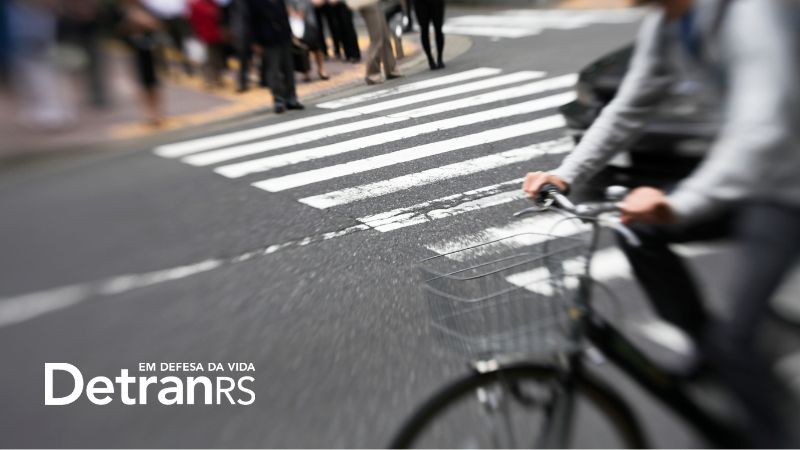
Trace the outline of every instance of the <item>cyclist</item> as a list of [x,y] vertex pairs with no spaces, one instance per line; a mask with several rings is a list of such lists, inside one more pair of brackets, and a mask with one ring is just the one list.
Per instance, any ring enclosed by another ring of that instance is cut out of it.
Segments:
[[[721,99],[721,129],[702,164],[669,194],[651,187],[636,188],[620,205],[624,219],[643,242],[638,249],[620,241],[636,276],[662,317],[686,330],[700,345],[708,364],[742,404],[752,444],[762,447],[780,447],[790,443],[778,406],[778,385],[755,345],[756,329],[777,286],[800,254],[800,138],[800,97],[795,30],[788,21],[797,8],[785,0],[639,0],[656,6],[643,22],[629,70],[615,99],[606,107],[573,152],[554,171],[527,173],[522,189],[531,197],[536,196],[544,184],[553,184],[565,191],[586,180],[636,139],[659,102],[668,97],[674,83],[688,73],[698,76],[704,86]],[[724,319],[711,318],[702,303],[700,294],[685,263],[670,249],[669,244],[716,239],[730,236],[741,245],[742,256],[733,262],[728,309]]]

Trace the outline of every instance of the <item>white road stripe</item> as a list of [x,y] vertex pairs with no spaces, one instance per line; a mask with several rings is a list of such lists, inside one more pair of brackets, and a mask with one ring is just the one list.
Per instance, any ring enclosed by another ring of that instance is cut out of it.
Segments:
[[411,110],[389,114],[389,117],[399,117],[418,118],[427,116],[490,103],[543,93],[548,91],[574,87],[579,77],[575,74],[569,74],[548,79],[494,91],[452,101],[435,104]]
[[256,142],[187,156],[182,161],[191,165],[200,166],[205,166],[255,154],[271,151],[290,146],[303,144],[347,133],[390,124],[413,118],[419,118],[431,115],[463,109],[500,101],[512,99],[573,86],[577,80],[576,74],[571,74],[490,92],[452,101],[432,105],[407,111],[403,111],[385,116],[324,128],[312,130],[270,140]]
[[494,88],[505,85],[542,78],[547,74],[545,72],[533,71],[522,71],[505,75],[433,91],[408,96],[375,104],[367,105],[348,110],[346,111],[357,111],[362,114],[370,114],[407,106],[413,104],[464,94],[470,92]]
[[500,128],[438,142],[434,142],[420,146],[328,167],[265,180],[253,183],[253,186],[272,192],[277,192],[323,181],[364,172],[445,153],[541,132],[563,127],[566,121],[560,116],[550,116],[544,118]]
[[448,34],[470,35],[479,36],[496,37],[513,39],[533,35],[539,34],[541,29],[532,27],[520,28],[496,26],[465,26],[448,24],[443,27],[443,31]]
[[451,217],[474,211],[504,204],[524,198],[525,194],[518,190],[512,190],[464,202],[452,207],[422,211],[418,209],[402,213],[395,211],[388,213],[383,213],[378,217],[374,216],[358,219],[376,230],[384,233],[411,226]]
[[337,111],[274,124],[247,130],[160,146],[154,150],[154,154],[167,158],[175,158],[185,156],[203,151],[224,147],[313,126],[317,126],[335,121],[402,107],[417,103],[463,94],[474,91],[482,90],[543,77],[546,73],[533,71],[524,71],[442,89],[433,92],[414,95],[346,110]]
[[575,93],[569,92],[526,102],[422,124],[410,127],[403,128],[318,147],[241,162],[216,168],[214,172],[229,178],[237,178],[290,165],[360,150],[378,145],[399,141],[422,135],[508,117],[536,112],[560,106],[574,99]]
[[300,202],[316,208],[323,209],[376,197],[456,177],[469,175],[529,160],[535,159],[548,154],[559,154],[569,152],[574,146],[571,139],[566,138],[537,144],[460,162],[373,183],[353,187],[320,195],[299,199]]
[[368,225],[358,224],[344,229],[313,235],[247,252],[225,259],[210,259],[192,264],[144,273],[123,275],[95,281],[66,286],[0,299],[0,328],[28,321],[43,315],[65,309],[93,298],[116,295],[142,288],[189,277],[228,265],[237,264],[258,257],[289,249],[302,247],[370,229]]
[[93,296],[100,295],[112,295],[122,293],[137,288],[150,286],[164,282],[184,278],[220,267],[224,261],[213,259],[194,264],[141,274],[133,274],[114,277],[101,282],[69,286],[28,294],[6,299],[0,299],[0,327],[11,325],[29,320],[44,314],[66,308],[86,300]]
[[[524,179],[520,178],[444,197],[410,206],[359,218],[358,221],[367,225],[381,232],[385,232],[431,221],[437,219],[441,215],[449,217],[474,210],[505,203],[505,196],[510,193],[519,194],[520,190],[506,191],[512,186],[519,187]],[[483,205],[478,208],[471,209],[467,207],[460,208],[468,204]],[[456,206],[452,206],[455,202]]]
[[246,130],[164,145],[158,147],[153,151],[156,155],[166,158],[176,158],[199,152],[232,145],[263,138],[308,127],[316,126],[336,121],[360,116],[359,111],[349,110],[342,110],[278,123]]
[[215,150],[188,156],[181,160],[185,163],[196,166],[205,166],[255,154],[266,152],[295,145],[299,145],[343,134],[375,127],[383,126],[408,120],[404,117],[394,117],[383,116],[321,129],[316,129],[279,138]]
[[[550,212],[545,212],[519,220],[515,220],[504,226],[488,228],[480,232],[461,236],[442,242],[426,245],[426,248],[440,255],[451,254],[452,259],[461,259],[465,257],[475,257],[487,253],[493,252],[500,248],[519,248],[545,242],[551,238],[547,235],[555,233],[560,236],[570,236],[585,229],[573,221],[563,222],[564,216]],[[463,249],[480,246],[472,250],[453,253]],[[503,239],[501,241],[493,244],[481,245],[487,243]]]
[[450,75],[437,77],[417,82],[400,85],[385,89],[366,92],[362,94],[318,104],[315,106],[325,109],[336,109],[389,96],[397,95],[454,83],[466,81],[471,79],[495,75],[502,71],[496,68],[479,68]]

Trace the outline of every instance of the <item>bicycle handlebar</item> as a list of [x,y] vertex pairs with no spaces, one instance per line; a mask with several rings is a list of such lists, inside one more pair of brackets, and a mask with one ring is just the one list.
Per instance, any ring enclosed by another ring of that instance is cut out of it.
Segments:
[[631,230],[617,217],[604,218],[599,221],[599,216],[606,213],[620,212],[619,202],[613,201],[580,204],[576,205],[568,199],[563,191],[553,184],[548,183],[542,187],[534,200],[536,206],[514,213],[515,217],[530,213],[539,212],[554,209],[569,213],[583,220],[592,220],[616,231],[632,246],[640,246],[641,242],[636,234]]

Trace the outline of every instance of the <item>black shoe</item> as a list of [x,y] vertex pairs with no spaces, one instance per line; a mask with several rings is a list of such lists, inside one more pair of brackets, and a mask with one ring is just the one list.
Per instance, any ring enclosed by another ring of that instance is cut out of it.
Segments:
[[274,107],[274,112],[277,114],[281,114],[285,112],[286,111],[286,107],[282,104],[276,104]]
[[433,60],[429,60],[429,66],[430,70],[435,70],[437,69],[437,65]]
[[444,69],[445,67],[444,61],[440,60],[437,65],[437,69]]
[[303,105],[297,101],[291,101],[287,103],[286,107],[290,110],[303,110],[305,109],[304,105]]

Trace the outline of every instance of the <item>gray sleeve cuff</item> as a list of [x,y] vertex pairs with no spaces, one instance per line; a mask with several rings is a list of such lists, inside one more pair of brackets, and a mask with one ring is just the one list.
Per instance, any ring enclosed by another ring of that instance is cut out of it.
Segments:
[[688,190],[680,188],[668,196],[669,203],[677,222],[686,222],[693,221],[709,214],[718,206],[711,198]]

